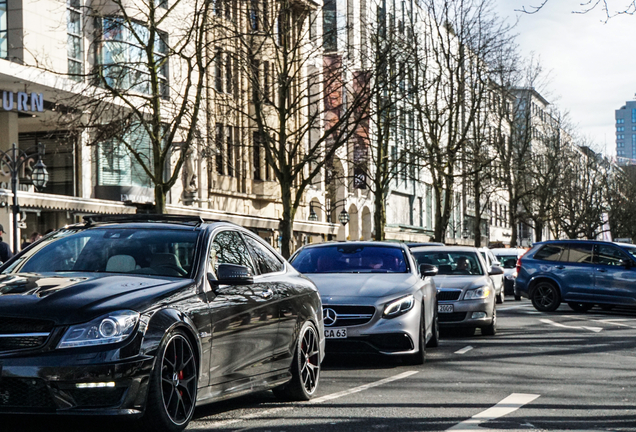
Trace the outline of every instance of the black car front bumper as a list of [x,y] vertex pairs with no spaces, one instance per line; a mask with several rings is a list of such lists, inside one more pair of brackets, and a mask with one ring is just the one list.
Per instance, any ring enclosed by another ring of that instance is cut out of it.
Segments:
[[43,355],[0,357],[0,413],[22,414],[29,413],[83,415],[141,415],[145,406],[148,383],[154,360],[152,357],[138,358],[114,363],[105,363],[102,359],[110,357],[105,352],[83,353],[60,351]]

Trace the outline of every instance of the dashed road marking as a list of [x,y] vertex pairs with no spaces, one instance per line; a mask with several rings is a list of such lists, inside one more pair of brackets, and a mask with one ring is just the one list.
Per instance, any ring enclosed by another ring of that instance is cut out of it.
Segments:
[[455,354],[464,354],[469,351],[473,349],[473,347],[469,345],[455,352]]
[[631,319],[593,319],[584,317],[576,316],[565,316],[565,317],[573,319],[588,321],[596,322],[604,324],[608,324],[635,329],[636,329],[636,326],[628,325],[616,321],[634,321]]
[[587,330],[592,331],[597,333],[603,330],[603,328],[599,327],[577,326],[570,326],[555,322],[551,320],[547,319],[540,319],[541,322],[552,325],[556,327],[571,329],[582,330]]
[[[263,419],[270,415],[294,409],[294,406],[287,406],[268,409],[245,415],[238,418],[210,422],[202,421],[192,422],[189,428],[194,430],[199,429],[209,430],[219,428],[249,420],[256,419]],[[408,371],[386,378],[374,382],[324,396],[309,401],[305,405],[312,405],[332,400],[379,386],[395,381],[406,378],[419,372],[417,371]]]
[[449,431],[464,431],[487,430],[479,427],[479,424],[502,417],[517,410],[522,406],[531,402],[539,397],[541,395],[531,394],[514,393],[499,402],[494,406],[446,430]]

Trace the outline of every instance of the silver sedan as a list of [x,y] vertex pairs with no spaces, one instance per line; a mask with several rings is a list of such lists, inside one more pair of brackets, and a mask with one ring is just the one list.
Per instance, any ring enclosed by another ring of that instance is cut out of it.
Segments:
[[461,327],[473,335],[475,328],[480,328],[482,335],[495,335],[497,322],[495,301],[496,290],[490,276],[504,274],[500,266],[487,267],[479,251],[473,247],[423,247],[411,249],[420,266],[423,264],[436,265],[439,273],[434,278],[438,293],[438,307],[440,326],[445,327]]
[[302,248],[289,260],[293,266],[312,280],[318,288],[322,300],[327,352],[366,353],[370,352],[402,357],[411,364],[421,364],[425,361],[426,346],[437,347],[439,339],[436,290],[433,278],[437,270],[433,265],[418,267],[408,247],[400,244],[379,242],[343,242],[311,245]]

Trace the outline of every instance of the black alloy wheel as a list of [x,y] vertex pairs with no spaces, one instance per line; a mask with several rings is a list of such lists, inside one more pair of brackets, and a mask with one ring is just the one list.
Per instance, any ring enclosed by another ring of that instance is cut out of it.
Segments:
[[193,415],[196,402],[198,374],[197,363],[194,350],[189,340],[183,332],[176,330],[166,336],[158,352],[158,356],[151,376],[147,407],[141,423],[150,430],[158,430],[174,432],[182,431],[190,421]]
[[539,282],[534,288],[532,292],[531,298],[533,306],[539,311],[544,312],[553,312],[560,306],[560,294],[558,289],[552,282]]
[[427,344],[426,343],[426,347],[438,347],[439,345],[439,322],[437,308],[437,303],[435,306],[435,310],[434,317],[432,325],[432,334],[431,338]]
[[496,333],[497,320],[496,311],[496,307],[493,308],[492,317],[492,321],[490,325],[481,328],[481,332],[482,336],[494,336]]
[[590,303],[586,303],[568,302],[568,306],[573,310],[577,312],[586,312],[593,308],[594,305]]
[[279,398],[294,401],[305,401],[310,400],[315,393],[319,383],[320,367],[320,354],[318,333],[315,327],[311,322],[307,321],[302,327],[297,341],[295,353],[291,367],[292,379],[287,383],[273,389],[274,394]]

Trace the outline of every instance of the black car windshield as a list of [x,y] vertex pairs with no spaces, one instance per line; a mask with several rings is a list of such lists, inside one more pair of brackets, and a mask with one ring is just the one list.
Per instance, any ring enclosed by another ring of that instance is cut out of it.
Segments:
[[381,246],[350,244],[339,244],[334,246],[313,247],[301,250],[291,261],[292,266],[302,273],[405,273],[409,271],[404,253],[401,248]]
[[187,278],[191,277],[195,247],[199,232],[185,230],[165,229],[96,228],[84,230],[64,230],[56,233],[30,248],[8,267],[3,270],[4,274],[23,272],[37,273],[56,272],[102,272],[166,276]]
[[452,252],[440,251],[427,251],[423,252],[414,252],[413,254],[419,264],[431,264],[438,267],[438,275],[484,275],[483,269],[476,253],[474,252],[460,252],[456,251]]
[[636,259],[636,247],[622,246],[623,250],[624,250],[629,253],[632,258]]
[[496,257],[499,261],[504,269],[511,269],[516,267],[517,260],[517,256],[515,255],[496,255]]

